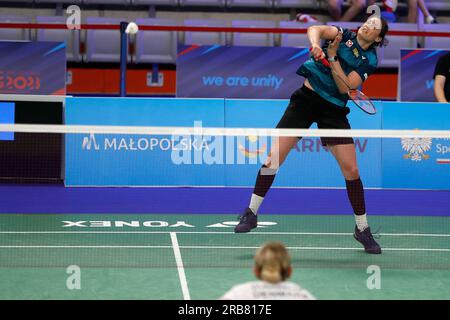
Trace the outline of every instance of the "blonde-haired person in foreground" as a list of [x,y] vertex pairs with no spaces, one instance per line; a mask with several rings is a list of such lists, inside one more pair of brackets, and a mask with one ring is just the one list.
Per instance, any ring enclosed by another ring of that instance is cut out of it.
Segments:
[[260,280],[237,285],[221,297],[221,300],[315,300],[314,296],[293,282],[287,281],[290,277],[292,273],[291,260],[286,248],[281,242],[268,242],[258,250],[255,256],[254,274]]

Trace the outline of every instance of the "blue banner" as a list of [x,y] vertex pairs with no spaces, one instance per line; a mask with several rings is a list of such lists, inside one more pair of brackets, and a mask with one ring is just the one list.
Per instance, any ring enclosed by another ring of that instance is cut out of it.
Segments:
[[[71,186],[93,185],[98,186],[149,186],[252,186],[257,172],[270,149],[271,141],[263,137],[229,137],[179,136],[127,135],[69,134],[66,138],[66,185]],[[261,127],[274,128],[288,104],[288,100],[243,100],[197,99],[69,98],[66,102],[66,124],[103,125],[161,126],[244,127]],[[275,186],[296,187],[343,187],[345,182],[336,161],[321,144],[320,139],[305,138],[295,147],[277,178]],[[381,141],[374,139],[356,139],[356,146],[362,175],[367,187],[381,188]],[[350,119],[355,128],[380,129],[382,108],[378,104],[379,114],[370,117],[355,107],[350,106],[353,110]]]
[[[414,139],[404,138],[406,139],[383,139],[383,188],[428,189],[450,189],[450,138],[444,139],[419,138]],[[385,102],[384,107],[383,129],[428,130],[450,130],[450,111],[449,104],[431,103],[407,103]]]
[[434,93],[434,71],[439,58],[449,52],[444,50],[414,49],[402,49],[401,52],[400,75],[400,101],[431,102],[435,102],[436,100]]
[[[203,165],[205,149],[211,142],[209,138],[206,142],[198,137],[183,136],[181,132],[177,137],[148,135],[66,134],[66,185],[71,186],[140,186],[159,185],[163,186],[182,185],[222,185],[224,178],[224,166]],[[224,99],[197,100],[191,99],[103,98],[66,98],[66,124],[87,125],[165,126],[193,126],[199,120],[203,126],[216,127],[223,127]]]
[[65,43],[55,42],[26,42],[0,41],[0,94],[23,94],[56,95],[65,95],[66,89],[66,48]]
[[217,45],[211,46],[194,46],[180,46],[177,61],[177,97],[216,98],[247,98],[262,99],[266,98],[283,99],[288,99],[293,91],[301,86],[303,78],[297,75],[295,70],[309,58],[309,52],[307,48],[267,47],[250,47],[238,46],[230,47]]
[[[272,144],[270,139],[251,135],[244,137],[210,137],[198,135],[184,135],[182,131],[172,136],[147,135],[132,135],[66,134],[66,186],[253,186],[257,172],[265,160]],[[89,125],[174,126],[274,128],[288,105],[288,100],[188,99],[103,98],[68,98],[66,102],[66,124]],[[429,189],[450,189],[450,139],[378,139],[355,138],[359,171],[366,187],[373,188]],[[351,113],[348,117],[353,129],[361,129],[450,130],[450,109],[447,104],[422,103],[375,102],[378,112],[375,116],[368,116],[350,103]],[[327,149],[322,146],[319,138],[303,138],[292,150],[278,173],[274,186],[281,187],[345,187],[345,181],[334,158]]]
[[[15,104],[12,102],[0,102],[0,124],[14,124],[15,115]],[[14,132],[0,132],[0,140],[7,140],[9,141],[14,140]]]

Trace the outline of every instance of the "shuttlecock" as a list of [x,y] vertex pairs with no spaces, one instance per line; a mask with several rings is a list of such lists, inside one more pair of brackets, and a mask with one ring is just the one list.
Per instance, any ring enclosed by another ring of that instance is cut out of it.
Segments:
[[129,22],[125,31],[125,33],[130,34],[136,34],[138,31],[138,27],[136,23],[132,22],[130,22],[130,24]]
[[432,16],[430,15],[426,17],[426,23],[428,24],[435,23],[435,18]]

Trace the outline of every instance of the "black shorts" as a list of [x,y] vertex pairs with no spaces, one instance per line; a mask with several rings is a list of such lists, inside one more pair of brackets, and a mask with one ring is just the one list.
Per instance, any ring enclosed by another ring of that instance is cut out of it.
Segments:
[[[351,110],[347,107],[340,107],[326,100],[310,89],[304,86],[292,94],[289,104],[284,114],[278,124],[276,128],[303,129],[309,128],[314,122],[317,123],[319,129],[351,129],[347,116]],[[322,145],[353,144],[353,138],[341,137],[321,137]]]

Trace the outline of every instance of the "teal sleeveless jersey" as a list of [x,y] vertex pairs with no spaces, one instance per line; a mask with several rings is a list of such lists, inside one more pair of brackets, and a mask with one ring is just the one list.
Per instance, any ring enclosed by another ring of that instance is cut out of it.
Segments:
[[[354,71],[358,73],[363,81],[367,79],[369,75],[375,71],[378,63],[376,52],[374,48],[363,50],[358,43],[356,37],[356,33],[349,30],[337,27],[342,33],[342,40],[337,51],[337,55],[341,66],[346,75]],[[311,57],[297,70],[297,74],[307,78],[313,88],[321,97],[334,104],[340,106],[346,106],[348,99],[348,94],[341,94],[335,82],[330,69],[322,65],[320,61],[316,61]],[[325,54],[327,54],[327,45],[322,48]]]

